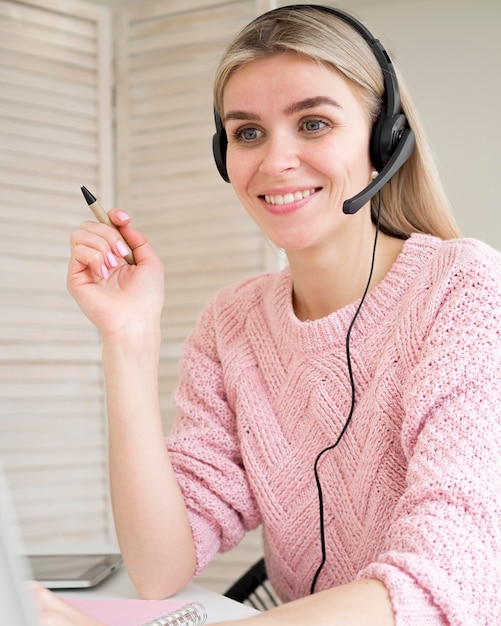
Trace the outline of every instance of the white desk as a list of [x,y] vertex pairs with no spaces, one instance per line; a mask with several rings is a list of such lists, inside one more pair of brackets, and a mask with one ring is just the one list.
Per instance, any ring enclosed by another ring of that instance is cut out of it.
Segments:
[[[179,600],[187,602],[194,601],[200,602],[205,606],[208,616],[207,624],[220,621],[245,618],[260,613],[254,609],[229,599],[219,594],[204,588],[196,583],[190,583],[181,591],[171,598],[175,600]],[[82,590],[74,589],[57,592],[62,596],[78,596],[98,598],[126,598],[131,599],[138,598],[137,592],[133,586],[123,565],[119,571],[115,572],[111,576],[96,587]]]

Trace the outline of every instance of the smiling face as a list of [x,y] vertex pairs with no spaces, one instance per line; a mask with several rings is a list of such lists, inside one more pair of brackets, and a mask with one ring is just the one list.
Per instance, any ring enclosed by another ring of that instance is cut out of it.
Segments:
[[342,202],[360,192],[370,181],[372,169],[369,154],[371,122],[359,96],[348,81],[337,72],[308,58],[288,52],[273,57],[253,61],[239,69],[230,77],[224,91],[223,103],[224,107],[223,120],[228,137],[227,167],[230,180],[242,204],[259,226],[276,245],[290,251],[331,244],[334,238],[346,238],[351,231],[354,237],[362,219],[371,220],[367,206],[360,213],[366,218],[342,214]]

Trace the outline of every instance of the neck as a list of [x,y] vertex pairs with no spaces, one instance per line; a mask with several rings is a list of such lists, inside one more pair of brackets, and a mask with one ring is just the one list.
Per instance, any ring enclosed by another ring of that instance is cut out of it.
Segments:
[[[372,224],[365,234],[360,234],[350,246],[344,245],[337,249],[333,248],[323,253],[303,251],[296,254],[289,254],[289,262],[293,277],[293,303],[296,316],[302,321],[319,319],[339,310],[361,298],[366,288],[370,273],[375,235],[375,228]],[[403,246],[404,242],[379,232],[378,236],[374,267],[369,288],[369,292],[383,279],[395,261]]]

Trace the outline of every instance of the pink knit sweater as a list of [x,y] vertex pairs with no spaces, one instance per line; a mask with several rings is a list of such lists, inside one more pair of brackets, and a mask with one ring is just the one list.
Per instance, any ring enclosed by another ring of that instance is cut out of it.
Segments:
[[[368,295],[351,336],[351,352],[356,388],[356,409],[339,447],[325,454],[319,466],[325,501],[327,561],[317,585],[317,591],[361,578],[380,578],[389,589],[398,626],[452,625],[493,626],[501,624],[501,254],[475,240],[444,241],[425,235],[412,235],[387,277]],[[348,415],[351,395],[344,342],[357,302],[317,322],[299,322],[291,306],[292,277],[288,270],[243,281],[219,292],[207,306],[185,346],[180,382],[175,398],[179,416],[167,444],[189,509],[201,571],[217,550],[228,550],[240,541],[245,531],[262,525],[267,569],[274,586],[284,601],[306,595],[320,560],[319,511],[313,468],[318,452],[335,441]]]

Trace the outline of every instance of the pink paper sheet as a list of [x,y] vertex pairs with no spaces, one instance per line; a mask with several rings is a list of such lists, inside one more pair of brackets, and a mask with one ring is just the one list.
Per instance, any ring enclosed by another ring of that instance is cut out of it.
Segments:
[[74,597],[66,597],[64,600],[89,615],[109,626],[138,626],[172,611],[174,611],[184,605],[187,602],[168,600],[162,600],[158,601],[154,600],[116,599],[98,599]]

